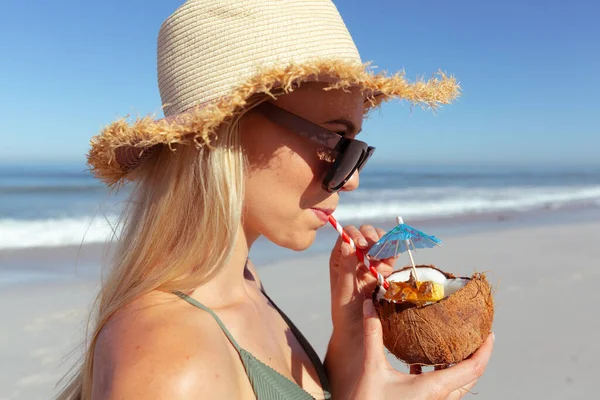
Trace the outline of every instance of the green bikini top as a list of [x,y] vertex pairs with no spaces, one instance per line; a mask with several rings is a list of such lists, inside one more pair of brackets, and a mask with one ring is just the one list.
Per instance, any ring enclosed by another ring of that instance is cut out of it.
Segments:
[[[255,395],[258,400],[304,400],[315,399],[310,394],[297,384],[262,362],[256,358],[250,353],[240,347],[218,316],[210,309],[192,298],[181,292],[173,292],[178,296],[192,305],[205,311],[212,315],[223,331],[229,340],[238,352],[254,391]],[[324,367],[315,351],[295,325],[288,318],[263,291],[263,293],[280,314],[288,325],[307,354],[314,366],[319,378],[324,391],[324,399],[330,399],[329,386]]]

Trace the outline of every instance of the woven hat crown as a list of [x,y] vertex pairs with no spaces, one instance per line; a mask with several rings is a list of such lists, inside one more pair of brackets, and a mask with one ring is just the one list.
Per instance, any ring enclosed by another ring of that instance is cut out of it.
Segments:
[[399,98],[434,108],[450,102],[459,95],[460,88],[454,78],[441,73],[427,81],[408,82],[402,72],[389,76],[386,72],[374,73],[368,64],[363,64],[355,45],[338,11],[331,0],[188,0],[163,22],[159,32],[157,62],[158,81],[165,118],[156,120],[151,115],[129,122],[126,117],[113,122],[92,139],[87,161],[95,175],[111,186],[136,179],[135,171],[159,148],[176,144],[200,146],[210,144],[220,126],[242,110],[253,95],[263,94],[275,97],[293,91],[298,85],[318,81],[327,83],[327,89],[359,88],[365,97],[366,112],[393,98]]
[[357,64],[361,64],[359,53],[335,5],[329,0],[188,0],[161,25],[158,41],[158,80],[165,116],[178,114],[195,106],[210,102],[224,96],[257,74],[258,70],[278,65],[295,64],[305,64],[313,60],[335,59]]

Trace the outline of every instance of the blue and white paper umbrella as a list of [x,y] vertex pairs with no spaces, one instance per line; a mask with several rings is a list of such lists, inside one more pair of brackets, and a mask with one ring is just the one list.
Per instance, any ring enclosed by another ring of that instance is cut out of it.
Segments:
[[[426,234],[408,225],[404,224],[402,218],[397,218],[398,225],[388,232],[375,244],[371,248],[367,254],[371,259],[378,260],[398,257],[402,252],[408,252],[414,272],[416,272],[415,267],[415,263],[411,251],[420,248],[429,248],[441,246],[441,242],[438,238]],[[415,273],[415,280],[417,278]]]

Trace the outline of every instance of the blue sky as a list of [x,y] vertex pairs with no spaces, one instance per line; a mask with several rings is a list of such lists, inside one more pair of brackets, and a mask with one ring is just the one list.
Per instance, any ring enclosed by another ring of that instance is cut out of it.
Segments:
[[[463,96],[453,105],[445,106],[435,114],[398,102],[388,103],[364,123],[362,138],[379,148],[372,162],[398,162],[471,165],[600,165],[600,120],[597,101],[600,90],[600,28],[597,22],[600,6],[594,1],[429,1],[337,0],[337,5],[365,61],[371,61],[381,69],[391,71],[404,70],[410,79],[430,75],[440,69],[455,75],[463,87]],[[181,4],[183,0],[140,1],[107,0],[100,2],[31,0],[3,4],[3,21],[0,25],[0,112],[3,122],[0,127],[0,162],[31,161],[83,162],[90,137],[105,125],[122,115],[161,113],[155,71],[156,37],[161,22]]]

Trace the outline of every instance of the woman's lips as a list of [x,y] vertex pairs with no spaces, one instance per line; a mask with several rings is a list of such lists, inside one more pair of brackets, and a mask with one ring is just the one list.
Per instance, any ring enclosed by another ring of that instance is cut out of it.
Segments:
[[322,222],[327,223],[329,219],[329,215],[331,215],[332,214],[334,210],[330,209],[323,209],[313,208],[311,209],[315,214]]

